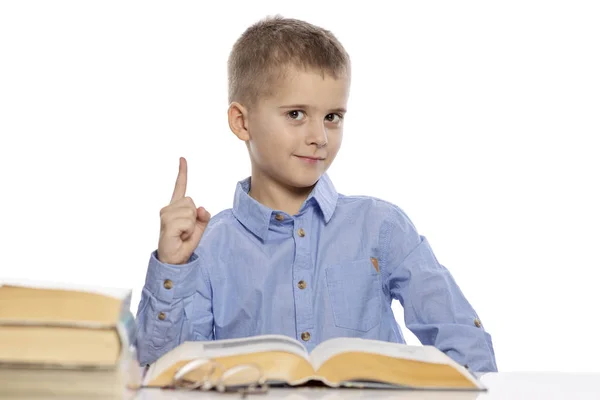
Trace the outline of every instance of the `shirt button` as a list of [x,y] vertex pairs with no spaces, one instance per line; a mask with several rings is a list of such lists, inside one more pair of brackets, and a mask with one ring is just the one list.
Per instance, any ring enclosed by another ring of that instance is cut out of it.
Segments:
[[164,288],[168,290],[172,288],[173,286],[173,282],[171,280],[167,279],[166,279],[163,284]]
[[278,221],[282,221],[284,220],[284,216],[283,215],[278,213],[278,214],[275,215],[275,219]]
[[301,335],[302,340],[306,341],[310,340],[311,335],[310,334],[309,332],[303,332]]
[[477,317],[474,321],[474,325],[479,328],[480,326],[481,328],[481,322]]
[[158,315],[158,319],[161,320],[165,320],[166,318],[166,314],[164,312],[160,312]]
[[305,281],[304,280],[300,280],[298,283],[298,288],[303,289],[301,290],[305,289],[307,285]]
[[301,237],[304,237],[305,236],[305,232],[301,227],[298,231],[298,235]]

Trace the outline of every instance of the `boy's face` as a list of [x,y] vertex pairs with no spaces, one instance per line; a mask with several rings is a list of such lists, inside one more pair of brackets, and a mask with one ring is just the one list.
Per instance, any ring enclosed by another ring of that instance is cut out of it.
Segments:
[[323,77],[319,71],[289,70],[286,76],[273,88],[271,96],[259,99],[247,116],[248,147],[254,174],[293,188],[306,188],[314,185],[335,159],[342,142],[343,118],[346,110],[349,93],[349,79],[345,77],[335,79],[327,74]]

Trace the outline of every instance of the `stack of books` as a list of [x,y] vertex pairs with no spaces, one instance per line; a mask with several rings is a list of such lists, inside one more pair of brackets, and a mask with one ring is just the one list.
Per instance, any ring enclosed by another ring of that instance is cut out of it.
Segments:
[[134,397],[141,380],[141,369],[136,356],[134,344],[135,332],[135,320],[130,310],[131,291],[126,289],[68,287],[64,285],[49,283],[0,284],[0,398],[18,398],[35,397],[124,399]]

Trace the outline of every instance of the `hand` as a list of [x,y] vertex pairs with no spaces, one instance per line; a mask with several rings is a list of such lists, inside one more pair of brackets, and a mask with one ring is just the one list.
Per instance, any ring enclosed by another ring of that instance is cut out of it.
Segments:
[[210,213],[202,207],[196,207],[192,199],[186,196],[187,178],[187,162],[185,158],[180,157],[179,171],[170,204],[160,210],[161,227],[158,248],[158,259],[163,263],[180,265],[187,263],[190,257],[198,245],[210,219]]

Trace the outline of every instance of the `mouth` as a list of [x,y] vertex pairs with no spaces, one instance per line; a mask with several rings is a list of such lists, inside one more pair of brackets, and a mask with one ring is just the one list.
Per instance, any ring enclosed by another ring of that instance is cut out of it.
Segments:
[[304,160],[311,161],[324,161],[325,159],[324,157],[320,157],[306,156],[302,156],[296,155],[296,157],[297,157]]
[[325,160],[325,158],[320,157],[306,156],[302,156],[296,155],[297,158],[301,160],[301,161],[310,165],[313,165],[321,162]]

